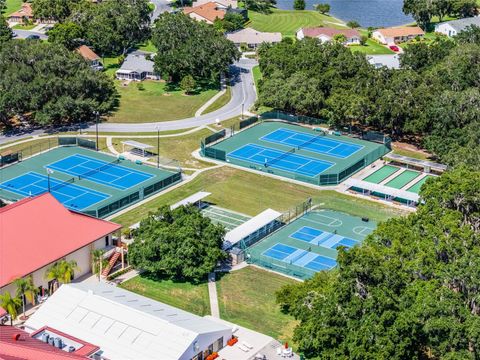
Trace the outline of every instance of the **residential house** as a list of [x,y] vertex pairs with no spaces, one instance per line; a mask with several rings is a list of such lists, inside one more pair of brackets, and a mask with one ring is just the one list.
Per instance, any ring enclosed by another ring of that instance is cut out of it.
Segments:
[[467,28],[467,27],[474,26],[480,27],[480,15],[475,17],[465,18],[461,19],[444,22],[440,23],[435,26],[435,32],[443,34],[450,37],[456,36],[459,33]]
[[238,1],[236,0],[198,0],[194,2],[193,3],[193,7],[198,7],[196,6],[204,5],[210,2],[212,2],[216,4],[219,9],[225,9],[225,10],[229,8],[233,9],[237,9],[238,7]]
[[376,68],[378,69],[384,67],[391,69],[400,69],[400,61],[399,56],[398,54],[394,54],[390,55],[386,54],[387,55],[367,55],[367,61]]
[[8,291],[14,295],[17,289],[13,283],[16,278],[31,277],[34,284],[38,288],[40,296],[45,295],[56,285],[56,280],[48,280],[45,276],[48,269],[56,262],[63,259],[76,261],[78,267],[74,275],[75,279],[91,272],[91,251],[95,249],[103,249],[108,250],[105,256],[111,256],[118,248],[116,238],[120,238],[120,225],[67,209],[49,192],[35,197],[28,197],[0,209],[0,262],[1,266],[0,277],[0,294]]
[[392,45],[400,43],[411,40],[417,37],[423,37],[425,34],[421,28],[417,27],[398,27],[396,28],[391,28],[379,29],[375,30],[372,34],[372,38],[376,40],[382,44],[388,45]]
[[254,29],[250,28],[245,28],[226,34],[226,38],[234,43],[238,48],[242,44],[246,44],[250,49],[255,49],[263,43],[277,43],[281,41],[282,37],[281,33],[276,32],[274,33],[264,32],[260,32]]
[[135,51],[127,55],[119,70],[116,71],[116,78],[121,80],[125,80],[142,81],[146,79],[156,80],[160,80],[160,75],[154,71],[154,61],[149,58],[154,55],[146,52],[139,51]]
[[336,35],[344,35],[347,39],[344,43],[344,45],[359,45],[361,40],[361,36],[358,30],[354,29],[339,29],[324,27],[311,27],[309,28],[302,28],[297,31],[296,35],[297,39],[301,40],[306,37],[316,38],[322,42],[330,42],[334,39]]
[[94,70],[101,70],[104,68],[103,67],[100,61],[101,59],[95,52],[85,45],[81,45],[81,46],[76,49],[76,50],[89,64]]
[[211,1],[204,4],[198,6],[190,7],[185,7],[183,10],[184,13],[193,19],[200,21],[204,21],[208,24],[213,24],[216,19],[223,19],[227,11],[222,7],[220,7],[214,2]]
[[7,20],[12,23],[16,23],[23,24],[29,22],[34,22],[33,9],[32,11],[31,4],[29,3],[23,3],[20,9],[9,15],[8,14]]

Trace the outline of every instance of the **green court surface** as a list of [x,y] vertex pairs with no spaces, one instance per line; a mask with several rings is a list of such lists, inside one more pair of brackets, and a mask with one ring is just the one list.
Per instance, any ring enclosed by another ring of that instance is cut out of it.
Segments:
[[433,178],[435,176],[428,175],[423,178],[416,183],[414,185],[407,189],[407,191],[415,193],[419,194],[421,187],[429,178]]
[[[358,217],[331,210],[314,210],[286,225],[246,250],[248,261],[259,266],[302,279],[308,279],[319,271],[328,269],[309,265],[304,261],[301,267],[298,259],[292,262],[269,256],[272,248],[285,245],[290,248],[303,250],[306,258],[319,256],[329,263],[328,268],[336,266],[337,249],[341,244],[347,248],[360,244],[367,236],[376,229],[377,223],[371,220],[367,222]],[[309,230],[315,235],[308,235]],[[272,254],[275,255],[275,249]]]
[[69,209],[82,212],[95,217],[103,218],[154,194],[182,180],[181,173],[159,169],[142,164],[137,164],[127,160],[118,160],[114,156],[77,146],[60,146],[53,149],[31,157],[27,159],[2,168],[0,180],[0,198],[9,201],[16,201],[26,197],[39,195],[49,190],[56,199]]
[[211,219],[213,223],[219,224],[224,226],[228,232],[248,221],[252,217],[215,206],[210,205],[203,208],[201,211],[203,215]]
[[397,189],[401,189],[402,188],[409,183],[419,176],[421,176],[419,172],[408,170],[406,170],[400,174],[384,185],[390,187]]
[[377,184],[381,183],[381,182],[389,177],[399,170],[399,168],[397,167],[392,166],[388,165],[385,165],[370,175],[363,179],[364,181]]
[[201,151],[204,156],[252,169],[317,185],[329,185],[338,184],[356,172],[362,169],[390,151],[384,144],[372,142],[346,136],[329,135],[300,126],[278,121],[264,121],[210,146],[209,145]]

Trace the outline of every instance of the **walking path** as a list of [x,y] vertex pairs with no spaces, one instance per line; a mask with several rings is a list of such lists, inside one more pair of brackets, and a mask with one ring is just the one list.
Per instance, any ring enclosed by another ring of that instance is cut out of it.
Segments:
[[221,80],[221,84],[220,86],[221,90],[214,96],[210,99],[196,111],[195,116],[195,117],[199,117],[202,113],[220,97],[225,94],[227,87],[226,83],[226,79],[222,76]]
[[208,285],[210,304],[211,314],[213,317],[220,318],[220,315],[218,302],[218,298],[216,286],[216,276],[214,272],[213,272],[208,275]]

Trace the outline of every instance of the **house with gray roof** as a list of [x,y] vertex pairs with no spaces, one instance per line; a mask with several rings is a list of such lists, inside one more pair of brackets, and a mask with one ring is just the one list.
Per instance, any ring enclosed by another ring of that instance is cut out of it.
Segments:
[[450,37],[456,36],[456,35],[470,26],[476,26],[480,27],[480,15],[475,17],[465,18],[461,19],[444,22],[440,23],[435,26],[435,32],[443,34]]
[[261,32],[256,30],[252,28],[245,28],[226,34],[226,38],[234,43],[238,48],[242,44],[246,44],[248,48],[255,49],[263,43],[277,43],[281,41],[282,37],[281,33],[275,32],[271,33],[267,32]]
[[368,62],[372,65],[377,69],[384,67],[388,68],[389,69],[400,69],[400,62],[399,55],[397,54],[386,54],[384,55],[367,55],[366,57]]
[[151,53],[140,51],[135,51],[127,55],[119,70],[116,71],[116,78],[120,80],[126,80],[141,81],[147,79],[160,80],[160,75],[154,71],[154,62],[150,59],[154,55]]

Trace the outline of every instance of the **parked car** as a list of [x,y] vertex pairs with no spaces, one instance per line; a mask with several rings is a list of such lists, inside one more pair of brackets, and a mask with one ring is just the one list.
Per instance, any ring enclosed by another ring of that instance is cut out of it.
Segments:
[[26,39],[33,40],[39,40],[40,38],[40,36],[35,34],[30,34],[32,35],[28,35],[26,38]]
[[390,45],[389,47],[392,51],[396,52],[400,52],[398,51],[400,50],[398,46],[394,45]]

